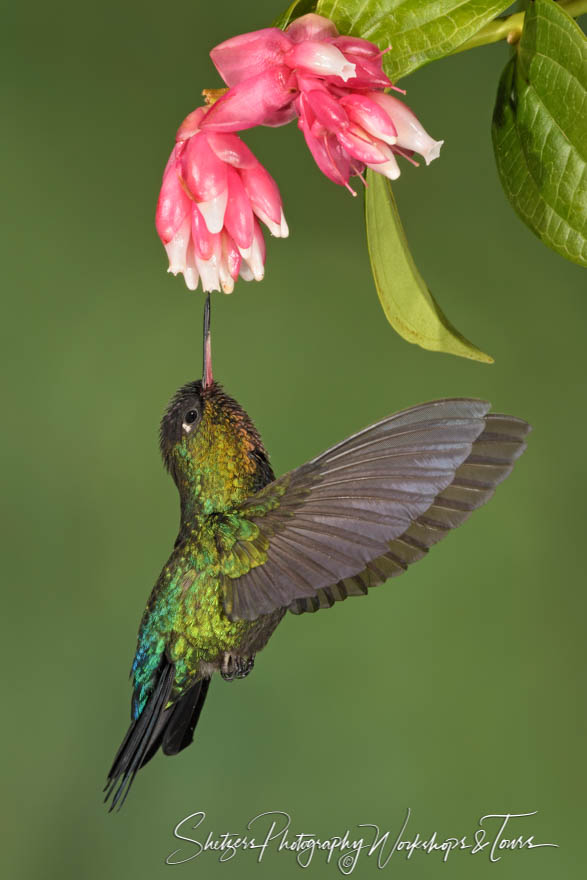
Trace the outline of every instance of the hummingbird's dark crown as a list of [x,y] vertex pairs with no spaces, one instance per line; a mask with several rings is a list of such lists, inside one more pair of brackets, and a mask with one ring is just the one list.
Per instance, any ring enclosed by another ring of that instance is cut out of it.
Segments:
[[[198,492],[200,500],[207,494],[207,507],[214,509],[236,499],[231,488],[246,490],[245,498],[274,477],[261,437],[250,418],[238,402],[226,394],[218,383],[214,382],[203,388],[201,380],[186,384],[175,393],[163,416],[160,429],[160,448],[164,463],[176,482],[182,496],[192,496],[195,486],[201,487]],[[235,468],[243,476],[242,487],[234,486]]]
[[[170,401],[161,420],[159,437],[161,454],[166,468],[169,472],[171,465],[171,454],[173,449],[182,437],[184,424],[193,424],[192,430],[196,428],[201,419],[203,407],[202,400],[202,384],[200,380],[187,383],[176,392]],[[186,418],[190,420],[186,423]]]

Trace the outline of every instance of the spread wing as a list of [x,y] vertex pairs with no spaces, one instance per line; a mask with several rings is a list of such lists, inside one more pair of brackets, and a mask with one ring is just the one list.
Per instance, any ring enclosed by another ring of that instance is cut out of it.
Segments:
[[316,610],[353,595],[365,594],[369,588],[399,574],[491,497],[495,488],[511,471],[513,463],[525,448],[524,437],[530,429],[526,422],[509,416],[487,415],[489,404],[479,400],[459,399],[430,402],[391,416],[340,443],[303,466],[274,481],[242,505],[240,513],[252,526],[233,547],[240,563],[238,576],[224,578],[224,602],[227,615],[233,619],[254,619],[277,608],[288,607],[295,613]]

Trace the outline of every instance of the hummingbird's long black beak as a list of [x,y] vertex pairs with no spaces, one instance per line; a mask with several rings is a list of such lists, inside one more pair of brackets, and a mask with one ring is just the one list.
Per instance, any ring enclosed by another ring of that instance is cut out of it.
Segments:
[[210,293],[208,293],[206,299],[204,313],[203,336],[203,361],[202,384],[202,388],[208,388],[213,382],[211,351],[210,320]]

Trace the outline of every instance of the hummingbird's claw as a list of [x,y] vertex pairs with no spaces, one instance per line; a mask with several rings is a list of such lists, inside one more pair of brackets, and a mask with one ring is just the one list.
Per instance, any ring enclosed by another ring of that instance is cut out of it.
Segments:
[[239,678],[243,678],[247,676],[253,668],[254,664],[254,657],[244,658],[240,657],[236,659],[236,668],[235,677]]
[[254,657],[247,657],[235,656],[228,652],[224,652],[222,664],[220,672],[224,681],[231,681],[235,678],[245,678],[250,672],[254,665]]

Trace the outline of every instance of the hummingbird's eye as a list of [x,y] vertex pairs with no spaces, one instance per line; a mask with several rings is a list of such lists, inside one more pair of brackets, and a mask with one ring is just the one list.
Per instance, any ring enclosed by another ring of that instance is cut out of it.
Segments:
[[184,424],[191,425],[197,420],[198,416],[198,412],[192,409],[185,414],[184,419]]

